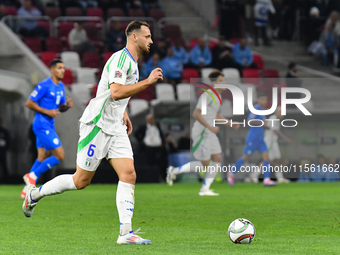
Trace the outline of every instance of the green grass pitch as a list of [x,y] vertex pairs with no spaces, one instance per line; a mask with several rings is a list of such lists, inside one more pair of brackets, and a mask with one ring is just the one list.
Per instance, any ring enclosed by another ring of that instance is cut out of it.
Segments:
[[[21,211],[22,201],[19,196],[22,186],[0,186],[0,254],[148,254],[297,254],[340,254],[339,238],[340,232],[339,207],[339,198],[340,188],[339,183],[300,183],[283,184],[276,187],[264,187],[260,184],[237,184],[232,188],[224,183],[211,185],[215,191],[221,193],[220,197],[198,197],[199,184],[176,184],[172,187],[159,184],[137,184],[135,191],[136,202],[133,221],[133,229],[142,228],[142,237],[152,240],[153,244],[148,246],[121,246],[116,244],[119,227],[119,222],[115,202],[116,185],[91,185],[84,190],[68,192],[62,195],[47,197],[39,202],[32,218],[26,218]],[[246,218],[255,224],[256,236],[250,245],[237,245],[232,243],[227,236],[227,228],[232,221],[240,217]]]

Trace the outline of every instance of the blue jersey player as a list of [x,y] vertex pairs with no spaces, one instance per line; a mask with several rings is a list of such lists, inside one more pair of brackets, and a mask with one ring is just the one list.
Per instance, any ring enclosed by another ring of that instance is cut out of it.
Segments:
[[[235,171],[238,171],[244,163],[249,161],[249,157],[257,150],[259,151],[263,160],[264,179],[263,186],[275,186],[277,182],[275,182],[270,179],[269,162],[268,150],[266,144],[264,140],[264,130],[266,126],[266,117],[262,115],[257,115],[251,112],[250,112],[248,117],[248,121],[250,128],[246,140],[246,145],[244,149],[242,157],[237,160],[235,164]],[[267,103],[267,97],[264,93],[258,97],[258,103],[253,107],[257,110],[262,110],[266,107]],[[228,175],[228,181],[231,186],[234,184],[234,175],[231,171]]]
[[[45,172],[61,162],[64,158],[64,150],[60,140],[55,130],[54,122],[56,117],[61,113],[73,106],[73,102],[71,98],[66,98],[65,93],[64,86],[61,81],[64,77],[65,69],[63,62],[59,58],[51,61],[50,65],[51,77],[44,80],[37,85],[29,97],[26,103],[27,107],[35,111],[35,117],[33,123],[33,130],[36,136],[36,144],[38,153],[38,157],[34,163],[29,173],[25,174],[23,178],[26,185],[34,184],[35,185],[40,176]],[[21,193],[21,197],[25,199],[26,193],[25,187]],[[52,152],[51,156],[48,155]]]

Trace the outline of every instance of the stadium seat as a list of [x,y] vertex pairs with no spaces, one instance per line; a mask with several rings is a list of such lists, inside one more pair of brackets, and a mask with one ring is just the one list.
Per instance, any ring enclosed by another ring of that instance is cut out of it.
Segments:
[[61,11],[59,7],[45,7],[44,12],[45,12],[45,16],[49,16],[53,21],[56,18],[61,16]]
[[83,24],[83,27],[86,32],[89,39],[97,39],[98,37],[98,30],[95,23],[92,23],[88,22]]
[[141,9],[129,9],[128,11],[128,15],[131,17],[145,17],[145,12]]
[[96,68],[100,68],[101,66],[100,62],[100,58],[98,54],[96,53],[83,53],[83,57],[82,58],[83,62],[83,66],[85,67]]
[[113,52],[108,52],[104,53],[103,57],[104,63],[105,64],[111,56],[112,56]]
[[243,83],[248,83],[253,84],[259,87],[261,86],[261,83],[259,71],[254,69],[243,69],[242,73],[243,75]]
[[263,86],[260,90],[265,93],[270,97],[268,98],[272,98],[272,88],[280,85],[280,79],[278,71],[275,69],[264,69],[262,73],[263,75],[264,81]]
[[82,104],[85,107],[88,102],[91,98],[91,91],[88,85],[89,84],[83,83],[75,83],[77,84],[72,84],[71,88],[73,93]]
[[38,53],[42,51],[42,47],[41,40],[38,38],[24,38],[24,41],[27,46],[35,53]]
[[67,51],[60,53],[61,57],[61,58],[64,63],[66,68],[74,70],[80,67],[81,66],[80,62],[80,58],[77,52]]
[[146,89],[138,93],[136,96],[138,99],[143,99],[149,101],[153,100],[154,96],[153,86],[148,86]]
[[175,94],[173,85],[166,83],[158,83],[160,84],[156,84],[156,99],[163,101],[175,101]]
[[61,53],[63,49],[63,47],[61,39],[57,37],[50,37],[45,39],[46,49],[46,51],[52,51],[57,53]]
[[228,118],[229,118],[233,116],[232,107],[232,101],[226,99],[222,101],[222,104],[220,112],[221,116]]
[[198,78],[200,77],[198,71],[196,69],[192,68],[185,68],[184,70],[183,68],[182,74],[182,78],[189,83],[191,78]]
[[13,6],[6,6],[5,9],[6,7],[5,11],[5,15],[15,15],[13,16],[17,15],[17,8]]
[[93,84],[97,84],[96,74],[97,70],[92,68],[82,67],[83,68],[78,68],[76,69],[77,81],[78,83]]
[[124,10],[119,8],[109,8],[107,12],[107,18],[114,17],[121,17],[125,16]]
[[65,69],[64,78],[63,77],[62,82],[66,85],[70,85],[74,83],[74,79],[72,70],[68,69]]
[[49,21],[39,20],[37,22],[39,26],[43,27],[48,33],[49,35],[50,33],[50,25]]
[[263,77],[264,78],[278,78],[280,77],[279,74],[278,70],[274,69],[265,69],[262,71]]
[[226,81],[232,83],[239,84],[241,83],[241,79],[240,74],[238,69],[234,68],[226,68],[222,69],[222,72],[225,77]]
[[65,11],[66,16],[82,16],[83,14],[81,8],[77,7],[67,7]]
[[148,109],[149,108],[148,101],[147,101],[143,99],[131,99],[129,103],[130,115],[132,116],[144,111]]
[[63,39],[66,39],[69,33],[74,27],[74,23],[72,22],[61,22],[63,23],[58,23],[59,27],[59,37]]
[[240,39],[238,38],[233,38],[229,40],[229,43],[234,45],[240,42]]
[[181,30],[179,26],[174,24],[165,24],[164,27],[164,36],[169,39],[171,40],[175,40],[181,38]]
[[96,17],[100,17],[104,19],[104,17],[103,10],[100,8],[87,8],[86,10],[86,14],[87,16]]
[[201,78],[208,78],[209,74],[214,70],[216,70],[216,68],[202,68],[201,71]]
[[258,69],[263,70],[264,68],[264,62],[262,56],[258,54],[253,54],[253,61],[258,67]]
[[209,40],[209,47],[212,52],[212,50],[216,45],[218,45],[218,42],[214,40]]
[[57,59],[58,57],[56,53],[54,52],[41,52],[40,54],[40,58],[45,65],[49,67],[50,62],[54,59]]
[[189,43],[190,49],[194,48],[198,43],[198,38],[191,38]]
[[151,10],[150,8],[149,15],[149,16],[153,18],[157,21],[162,18],[165,17],[165,12],[161,9],[152,8]]
[[178,100],[181,101],[196,101],[197,99],[197,97],[196,92],[194,87],[187,83],[180,83],[176,85],[177,95]]

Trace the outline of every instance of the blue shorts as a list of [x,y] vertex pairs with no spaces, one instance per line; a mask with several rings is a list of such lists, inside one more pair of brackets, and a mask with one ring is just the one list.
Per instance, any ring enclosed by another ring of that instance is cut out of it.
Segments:
[[47,150],[52,150],[57,148],[61,146],[62,145],[60,140],[57,134],[54,129],[50,129],[52,130],[34,130],[34,132],[36,136],[36,145],[37,149],[43,147]]
[[261,140],[259,140],[247,141],[247,143],[244,149],[243,153],[248,156],[250,156],[257,150],[262,154],[263,152],[268,151],[266,144],[262,138]]

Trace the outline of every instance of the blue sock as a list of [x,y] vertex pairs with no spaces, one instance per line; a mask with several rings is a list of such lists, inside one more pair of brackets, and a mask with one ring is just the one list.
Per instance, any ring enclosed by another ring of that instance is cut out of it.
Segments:
[[50,156],[42,162],[41,162],[40,166],[33,170],[34,173],[37,177],[37,181],[42,174],[50,169],[54,166],[60,163],[60,161],[54,156]]
[[31,168],[30,172],[34,172],[41,164],[43,162],[41,162],[36,159],[34,163]]
[[233,173],[237,172],[240,168],[245,162],[241,156],[236,162],[235,164],[235,168],[233,169]]
[[270,168],[269,170],[270,162],[268,161],[263,161],[264,173],[264,179],[269,178],[270,178]]

